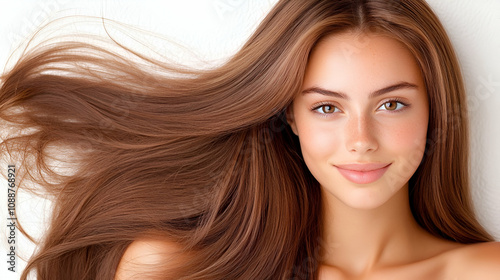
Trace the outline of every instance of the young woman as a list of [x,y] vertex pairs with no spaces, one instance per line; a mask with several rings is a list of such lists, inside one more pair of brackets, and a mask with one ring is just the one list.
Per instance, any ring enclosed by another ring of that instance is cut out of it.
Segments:
[[[142,57],[145,63],[136,64],[96,46],[73,41],[34,49],[3,77],[0,95],[0,116],[21,133],[13,134],[1,145],[24,170],[23,177],[42,185],[56,203],[48,233],[22,276],[23,280],[32,269],[42,279],[499,279],[500,247],[475,219],[468,191],[468,135],[465,94],[456,57],[441,24],[424,1],[414,0],[389,1],[303,0],[278,2],[243,48],[222,66],[212,70],[191,71]],[[66,150],[65,159],[76,166],[70,174],[61,174],[53,166],[54,148]],[[152,72],[145,64],[163,71]]]

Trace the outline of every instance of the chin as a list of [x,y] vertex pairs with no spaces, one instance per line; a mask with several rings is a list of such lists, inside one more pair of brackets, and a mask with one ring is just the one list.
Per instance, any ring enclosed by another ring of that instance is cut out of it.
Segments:
[[376,209],[386,204],[390,200],[394,197],[399,190],[389,189],[384,190],[377,188],[368,188],[352,189],[348,191],[344,189],[341,193],[337,193],[327,189],[329,188],[322,187],[324,191],[324,194],[334,197],[334,200],[347,206],[354,209],[367,210],[371,210]]
[[366,210],[371,210],[376,209],[383,205],[390,199],[386,199],[374,197],[362,197],[360,198],[355,198],[343,200],[340,201],[345,205],[355,209]]
[[345,205],[350,207],[354,209],[365,210],[373,210],[378,208],[385,204],[388,200],[366,199],[360,199],[352,201],[350,200],[346,201],[342,201]]

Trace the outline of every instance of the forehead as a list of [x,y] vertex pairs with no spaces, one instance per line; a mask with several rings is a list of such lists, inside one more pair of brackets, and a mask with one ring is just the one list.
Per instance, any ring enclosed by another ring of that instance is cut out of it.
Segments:
[[391,83],[404,81],[422,85],[421,71],[411,52],[400,42],[386,35],[381,34],[354,32],[347,32],[326,37],[319,42],[311,53],[305,75],[304,86],[315,86],[331,87],[348,92],[353,91],[368,91],[385,86]]

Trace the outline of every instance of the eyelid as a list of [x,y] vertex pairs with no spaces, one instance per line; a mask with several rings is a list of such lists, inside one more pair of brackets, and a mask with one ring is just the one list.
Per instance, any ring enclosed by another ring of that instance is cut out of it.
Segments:
[[403,108],[395,110],[384,110],[382,111],[393,112],[398,112],[404,110],[409,107],[410,107],[410,104],[404,101],[399,98],[390,98],[386,100],[385,99],[382,103],[381,101],[380,105],[376,108],[379,109],[387,103],[392,102],[394,102],[399,103],[403,105]]
[[[311,111],[315,112],[323,117],[327,117],[335,114],[340,112],[325,113],[321,113],[316,111],[323,106],[331,106],[342,112],[341,108],[333,102],[329,101],[324,101],[322,102],[318,102],[311,106]],[[383,110],[381,111],[386,111],[392,113],[396,113],[404,110],[411,106],[410,105],[410,104],[406,102],[399,98],[389,98],[379,103],[381,104],[377,107],[377,111],[378,110],[387,103],[391,102],[395,102],[399,103],[403,105],[403,108],[402,108],[395,110]]]
[[331,102],[327,102],[323,101],[324,102],[315,103],[317,104],[312,105],[311,110],[312,111],[323,116],[333,115],[334,114],[339,112],[325,113],[320,113],[316,111],[318,109],[324,106],[331,106],[336,108],[337,110],[342,111],[339,106]]

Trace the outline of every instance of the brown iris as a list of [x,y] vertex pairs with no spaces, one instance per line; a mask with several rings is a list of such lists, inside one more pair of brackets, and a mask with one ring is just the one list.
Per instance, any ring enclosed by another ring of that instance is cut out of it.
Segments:
[[399,102],[394,101],[390,101],[385,103],[384,102],[384,107],[388,110],[395,110],[397,107],[397,103]]
[[329,105],[324,105],[323,108],[324,113],[333,113],[335,110],[335,106]]

